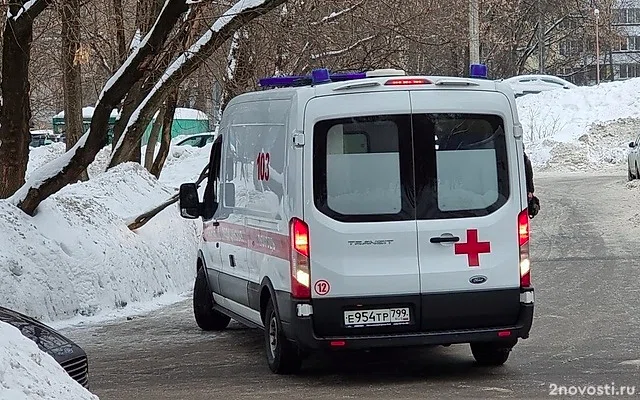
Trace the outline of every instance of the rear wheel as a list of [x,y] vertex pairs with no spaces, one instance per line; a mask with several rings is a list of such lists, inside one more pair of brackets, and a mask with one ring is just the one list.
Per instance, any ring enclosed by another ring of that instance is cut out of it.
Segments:
[[230,317],[216,311],[213,308],[214,301],[207,279],[204,268],[200,268],[197,274],[193,294],[193,304],[195,320],[201,329],[207,331],[215,331],[224,330],[230,322]]
[[297,346],[286,338],[282,329],[282,325],[279,315],[275,309],[272,299],[269,299],[265,313],[264,321],[265,329],[264,331],[266,352],[268,364],[271,371],[277,374],[291,374],[299,371],[302,363],[302,355]]
[[472,353],[477,363],[483,366],[501,366],[506,362],[508,358],[513,346],[499,343],[471,343],[471,349]]

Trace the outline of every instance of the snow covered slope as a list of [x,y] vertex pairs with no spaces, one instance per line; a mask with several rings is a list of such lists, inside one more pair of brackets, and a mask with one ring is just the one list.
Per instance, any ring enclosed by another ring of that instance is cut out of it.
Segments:
[[519,115],[524,129],[526,146],[535,167],[540,170],[549,169],[557,171],[588,170],[600,170],[609,166],[619,169],[628,152],[628,143],[636,137],[640,131],[640,79],[632,79],[627,81],[603,83],[596,87],[580,87],[575,89],[549,91],[538,94],[524,96],[517,99]]
[[98,400],[98,397],[92,394],[71,378],[51,356],[41,351],[34,342],[23,336],[17,328],[0,321],[0,400]]
[[124,221],[130,217],[161,203],[175,193],[175,189],[159,182],[138,164],[127,163],[100,174],[85,182],[70,185],[42,203],[35,218],[29,217],[6,201],[0,202],[0,304],[45,321],[55,321],[77,316],[90,316],[123,308],[131,303],[155,301],[162,295],[174,295],[190,290],[195,273],[195,260],[200,227],[196,222],[184,220],[179,215],[176,204],[166,209],[138,231],[130,232]]

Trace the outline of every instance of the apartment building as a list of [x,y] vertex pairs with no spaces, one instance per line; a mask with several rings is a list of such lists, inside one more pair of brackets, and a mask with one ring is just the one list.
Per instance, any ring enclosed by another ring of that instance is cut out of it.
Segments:
[[611,63],[613,64],[616,80],[622,80],[631,78],[640,77],[640,0],[622,0],[614,10],[613,20],[613,24],[620,34],[621,38],[619,45],[612,49],[612,58]]

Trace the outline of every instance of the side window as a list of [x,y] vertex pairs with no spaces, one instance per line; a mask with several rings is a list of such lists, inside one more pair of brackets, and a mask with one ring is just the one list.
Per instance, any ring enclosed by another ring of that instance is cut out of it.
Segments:
[[228,108],[229,123],[226,129],[228,141],[225,145],[225,181],[233,184],[235,191],[235,208],[243,208],[245,212],[279,219],[285,189],[284,172],[286,157],[287,117],[290,104],[289,100],[272,100],[235,104]]
[[194,146],[194,147],[198,145],[200,141],[200,138],[198,137],[194,137],[196,138],[192,138],[184,140],[180,145],[183,146]]
[[219,202],[218,196],[220,185],[221,158],[222,154],[222,136],[219,136],[212,147],[209,160],[209,168],[204,196],[204,202],[206,210],[204,218],[206,220],[214,217],[214,202]]

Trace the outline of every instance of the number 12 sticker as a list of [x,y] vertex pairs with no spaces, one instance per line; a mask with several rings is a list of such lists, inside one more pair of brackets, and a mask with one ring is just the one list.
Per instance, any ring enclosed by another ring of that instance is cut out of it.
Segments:
[[325,295],[329,293],[330,289],[330,285],[328,281],[324,280],[318,280],[314,285],[314,289],[317,294],[320,295]]

